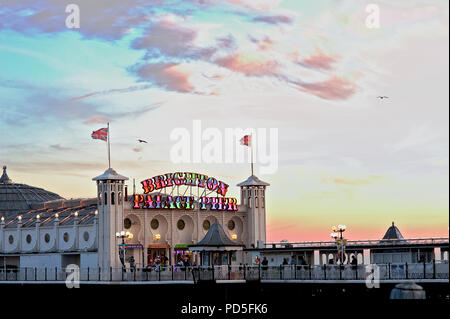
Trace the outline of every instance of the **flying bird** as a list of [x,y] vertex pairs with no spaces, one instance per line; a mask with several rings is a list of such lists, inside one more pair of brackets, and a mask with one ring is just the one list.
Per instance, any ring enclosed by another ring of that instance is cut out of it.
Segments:
[[140,143],[144,143],[148,144],[148,142],[144,140],[140,139],[138,139],[139,144]]
[[387,99],[390,97],[386,96],[379,96],[376,98],[383,100],[383,99]]

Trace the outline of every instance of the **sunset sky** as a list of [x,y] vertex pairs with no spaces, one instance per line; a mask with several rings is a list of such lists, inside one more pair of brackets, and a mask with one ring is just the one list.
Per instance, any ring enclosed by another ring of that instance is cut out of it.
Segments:
[[[204,128],[278,128],[278,171],[274,174],[260,174],[256,164],[256,175],[272,185],[267,190],[267,241],[329,240],[332,225],[346,224],[348,239],[380,239],[393,220],[406,238],[448,236],[449,212],[449,107],[449,9],[447,0],[374,0],[370,1],[318,0],[313,1],[279,0],[0,0],[0,165],[7,165],[10,178],[14,181],[44,188],[67,198],[95,196],[95,185],[91,179],[107,169],[106,142],[91,139],[91,133],[111,122],[112,166],[121,174],[138,181],[160,174],[177,171],[194,171],[217,177],[231,185],[230,192],[238,198],[238,184],[249,177],[250,166],[242,163],[182,164],[171,163],[169,153],[175,142],[170,139],[171,132],[178,127],[192,131],[193,120],[201,120]],[[366,7],[370,2],[380,6],[380,29],[366,27]],[[66,28],[66,6],[72,3],[80,7],[80,29]],[[137,139],[149,140],[149,144],[138,144]],[[381,95],[390,99],[377,99]]]

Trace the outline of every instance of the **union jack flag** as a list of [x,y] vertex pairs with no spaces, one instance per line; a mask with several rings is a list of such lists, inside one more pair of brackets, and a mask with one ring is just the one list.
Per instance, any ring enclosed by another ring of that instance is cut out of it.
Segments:
[[241,137],[240,143],[241,145],[250,146],[251,144],[251,135],[245,135],[242,139]]
[[108,128],[102,128],[96,131],[92,131],[94,132],[90,136],[94,139],[99,139],[105,141],[107,141],[108,135]]

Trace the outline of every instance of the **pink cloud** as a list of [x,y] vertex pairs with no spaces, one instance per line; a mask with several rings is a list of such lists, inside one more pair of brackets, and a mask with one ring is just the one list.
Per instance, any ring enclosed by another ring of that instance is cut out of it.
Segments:
[[301,60],[297,62],[299,64],[305,67],[313,69],[324,70],[329,70],[333,69],[333,65],[336,61],[337,63],[337,58],[333,56],[325,54],[321,50],[317,50],[316,52],[308,57]]
[[250,40],[257,45],[260,50],[267,51],[273,49],[273,48],[276,44],[276,42],[269,37],[267,36],[266,36],[262,39],[258,39],[250,37]]
[[219,65],[233,71],[237,72],[242,73],[248,76],[257,76],[274,75],[278,67],[278,63],[273,60],[269,60],[260,56],[255,56],[248,54],[239,53],[234,55],[221,58],[215,61]]
[[109,119],[103,116],[95,116],[93,117],[88,119],[82,122],[85,124],[90,124],[99,123],[103,124],[108,122],[109,120]]
[[195,88],[189,81],[190,74],[183,70],[182,69],[180,64],[172,63],[153,63],[140,66],[135,69],[135,73],[144,81],[149,81],[161,87],[165,88],[169,90],[174,91],[185,93],[189,93],[194,92]]
[[356,85],[348,80],[344,78],[334,76],[327,80],[322,82],[310,83],[302,83],[299,87],[300,90],[307,93],[312,94],[323,99],[330,100],[343,100],[347,99],[355,93],[356,89]]

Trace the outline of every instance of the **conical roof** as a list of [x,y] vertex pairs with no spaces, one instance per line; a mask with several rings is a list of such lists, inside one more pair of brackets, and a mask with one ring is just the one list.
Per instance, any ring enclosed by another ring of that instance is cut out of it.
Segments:
[[394,222],[392,222],[392,226],[388,228],[383,238],[383,240],[389,240],[404,239],[401,233],[397,227],[395,226]]
[[62,199],[59,195],[40,188],[31,186],[24,184],[14,183],[8,176],[6,171],[7,167],[3,165],[3,173],[0,179],[0,216],[10,216],[19,214],[27,211],[31,209],[31,205],[37,203],[55,200]]
[[226,234],[222,226],[216,221],[210,228],[207,233],[201,241],[194,245],[190,245],[190,247],[221,247],[238,246],[242,246],[242,245],[231,240]]
[[270,186],[270,184],[262,181],[256,176],[254,175],[252,175],[245,181],[241,183],[240,183],[236,185],[240,187],[245,186]]
[[103,174],[93,178],[94,181],[116,180],[124,180],[122,181],[128,180],[128,178],[117,173],[114,169],[110,168],[103,173]]
[[12,183],[11,179],[8,176],[6,171],[7,167],[8,166],[3,166],[3,173],[1,177],[0,178],[0,183],[7,184]]

